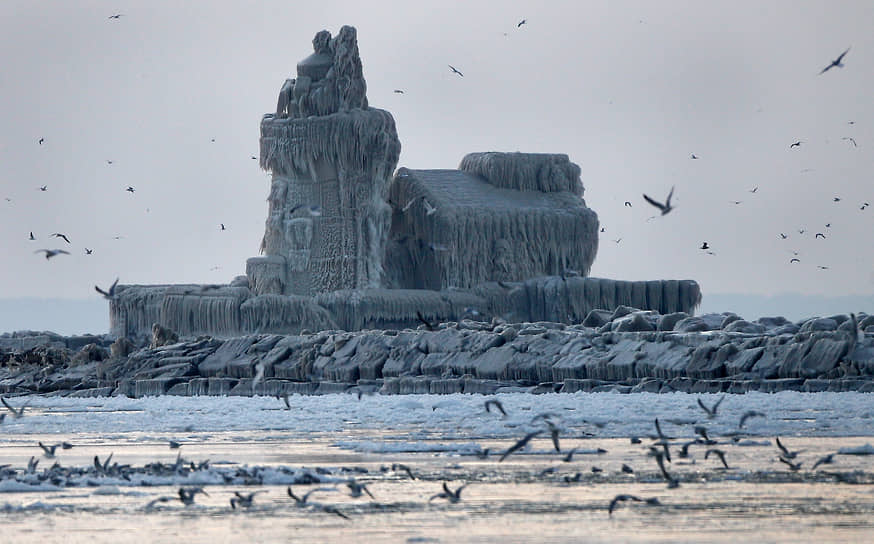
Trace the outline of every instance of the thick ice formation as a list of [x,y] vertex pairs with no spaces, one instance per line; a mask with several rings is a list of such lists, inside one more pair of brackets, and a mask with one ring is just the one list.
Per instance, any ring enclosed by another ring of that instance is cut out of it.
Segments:
[[579,322],[593,309],[623,305],[666,313],[678,311],[693,312],[700,301],[700,287],[693,280],[623,281],[587,277],[598,246],[598,218],[585,204],[579,167],[564,154],[473,153],[464,157],[458,170],[415,170],[402,168],[393,176],[401,149],[392,114],[369,106],[355,29],[345,25],[335,37],[323,30],[314,37],[312,54],[297,64],[297,76],[281,85],[276,110],[261,120],[260,165],[272,175],[261,255],[247,260],[246,275],[222,286],[172,285],[119,287],[109,306],[112,335],[146,337],[157,322],[185,336],[208,334],[223,337],[254,333],[297,333],[303,330],[385,328],[416,327],[419,315],[436,321],[497,317],[514,321]]

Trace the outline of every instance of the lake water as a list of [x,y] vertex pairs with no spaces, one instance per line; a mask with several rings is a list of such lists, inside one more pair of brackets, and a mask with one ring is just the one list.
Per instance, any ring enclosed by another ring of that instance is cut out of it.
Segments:
[[[874,535],[874,455],[840,455],[813,470],[813,462],[844,447],[857,452],[874,440],[874,395],[785,393],[727,396],[712,420],[696,405],[699,398],[710,407],[718,395],[617,395],[613,394],[365,397],[360,400],[350,395],[289,398],[290,409],[278,398],[69,399],[57,397],[8,398],[12,406],[28,405],[22,418],[7,417],[0,429],[0,491],[0,513],[6,538],[15,542],[128,542],[134,534],[140,542],[281,542],[302,539],[323,543],[351,539],[366,542],[724,542],[871,541]],[[667,470],[681,485],[670,490],[649,450],[656,416],[672,445]],[[148,505],[160,497],[175,497],[180,486],[202,486],[206,493],[187,506],[175,499]],[[678,456],[681,445],[695,438],[694,426],[704,426],[715,445],[691,444],[686,459]],[[535,429],[543,431],[523,449],[499,463],[499,456],[519,438]],[[802,465],[796,473],[778,460],[777,435]],[[608,515],[608,504],[619,493],[658,499],[656,506],[624,500]],[[249,508],[229,506],[234,493],[260,491]],[[75,446],[47,459],[37,443],[70,443]],[[466,485],[457,504],[438,497],[444,481],[452,489]],[[366,486],[373,496],[351,497],[345,482],[352,478]],[[489,413],[482,408],[485,398],[499,398],[509,415]],[[555,451],[544,418],[559,428],[561,454]],[[748,419],[743,429],[738,428],[739,416],[750,409],[767,415]],[[313,491],[301,507],[286,493],[289,485],[298,497]],[[709,448],[724,451],[728,469],[713,454],[704,459]],[[102,463],[112,454],[108,470],[94,469],[94,456]],[[574,447],[578,451],[568,463],[562,460]],[[40,461],[33,471],[26,470],[31,458]],[[170,439],[183,444],[178,450],[169,448]],[[489,457],[477,456],[488,447]]]

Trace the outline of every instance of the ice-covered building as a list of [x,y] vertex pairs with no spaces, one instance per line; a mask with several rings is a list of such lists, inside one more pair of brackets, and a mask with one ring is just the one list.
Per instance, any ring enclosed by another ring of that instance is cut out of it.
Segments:
[[260,256],[247,260],[246,274],[223,286],[171,285],[119,286],[110,306],[111,333],[121,336],[147,335],[156,322],[185,335],[229,336],[255,332],[294,332],[323,329],[398,328],[417,325],[420,316],[430,320],[500,317],[517,321],[578,321],[594,308],[612,308],[620,304],[663,312],[693,312],[700,300],[700,288],[693,280],[619,281],[586,277],[598,251],[598,218],[585,204],[579,167],[562,154],[472,153],[463,158],[457,170],[396,170],[401,147],[391,113],[369,106],[355,29],[345,25],[334,38],[324,30],[313,38],[314,53],[297,64],[297,77],[282,84],[276,110],[261,120],[261,167],[271,173],[268,212]]

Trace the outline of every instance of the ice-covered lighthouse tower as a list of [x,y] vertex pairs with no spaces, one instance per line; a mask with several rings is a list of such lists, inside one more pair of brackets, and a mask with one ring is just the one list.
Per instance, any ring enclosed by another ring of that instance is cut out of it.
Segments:
[[380,287],[384,250],[392,212],[387,202],[387,188],[399,158],[400,144],[392,115],[384,110],[369,108],[355,28],[345,25],[333,39],[328,31],[320,31],[313,40],[314,53],[297,64],[297,78],[286,80],[280,91],[276,113],[264,115],[261,122],[260,165],[272,174],[268,216],[262,246],[263,256],[247,260],[247,275],[256,294],[312,295],[344,289]]

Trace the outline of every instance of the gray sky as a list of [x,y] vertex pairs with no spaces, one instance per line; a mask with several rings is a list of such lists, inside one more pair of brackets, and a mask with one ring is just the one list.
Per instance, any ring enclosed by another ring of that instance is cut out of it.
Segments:
[[[335,34],[343,24],[356,25],[370,104],[393,112],[403,148],[399,165],[414,168],[455,168],[465,153],[486,150],[565,153],[581,166],[586,201],[606,228],[591,275],[621,279],[695,278],[705,292],[767,294],[790,291],[825,295],[874,294],[874,167],[874,31],[874,2],[829,2],[444,2],[189,2],[5,1],[0,7],[0,197],[0,231],[0,297],[94,297],[93,284],[128,283],[226,282],[245,271],[245,259],[257,255],[266,216],[269,178],[250,157],[258,154],[259,118],[274,109],[279,87],[311,49],[311,37],[323,28]],[[676,211],[648,222],[654,212],[640,194],[663,198],[674,185]],[[849,46],[845,68],[816,74]],[[35,248],[69,249],[73,254],[46,261]],[[47,238],[53,231],[68,234],[73,244]],[[706,239],[715,255],[697,249]],[[465,77],[452,74],[446,64],[456,66]],[[788,264],[796,250],[801,263]]]

